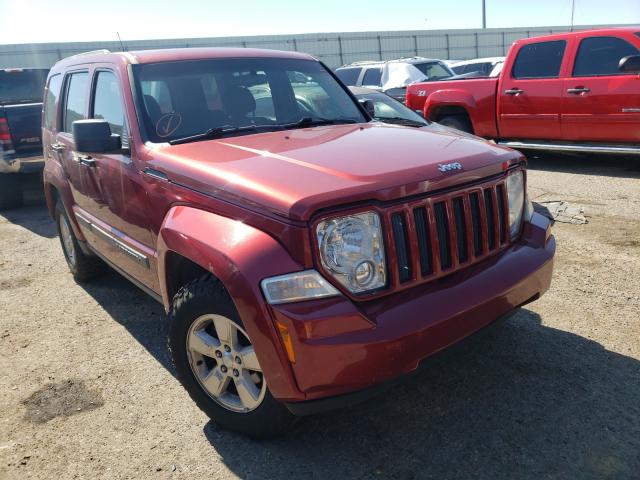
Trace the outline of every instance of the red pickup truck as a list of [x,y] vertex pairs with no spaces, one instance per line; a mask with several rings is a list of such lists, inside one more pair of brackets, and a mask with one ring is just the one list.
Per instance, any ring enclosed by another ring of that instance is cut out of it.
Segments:
[[488,78],[410,84],[407,91],[407,105],[427,118],[515,148],[529,149],[640,154],[640,27],[606,29],[567,33],[526,39],[515,42],[508,53],[503,71],[498,78]]

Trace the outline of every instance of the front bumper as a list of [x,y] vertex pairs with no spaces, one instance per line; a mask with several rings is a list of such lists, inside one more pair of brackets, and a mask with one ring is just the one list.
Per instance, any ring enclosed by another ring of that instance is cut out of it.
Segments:
[[[308,400],[324,399],[364,390],[415,371],[422,360],[459,341],[543,294],[550,287],[555,249],[555,238],[551,235],[549,220],[535,213],[531,222],[526,224],[521,238],[501,254],[434,282],[357,305],[343,297],[271,306],[270,310],[275,320],[287,326],[292,337],[296,360],[292,367],[298,388]],[[292,411],[302,412],[308,410],[302,405],[288,404]]]
[[9,155],[5,153],[0,153],[0,173],[30,173],[43,171],[45,162],[42,154],[28,157],[16,157],[12,155]]

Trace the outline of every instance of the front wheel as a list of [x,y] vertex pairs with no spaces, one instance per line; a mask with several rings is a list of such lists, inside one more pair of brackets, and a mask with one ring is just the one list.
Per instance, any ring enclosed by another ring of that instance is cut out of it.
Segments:
[[169,348],[179,379],[196,404],[220,426],[256,438],[270,438],[282,434],[293,424],[294,418],[284,405],[275,400],[269,391],[266,380],[250,339],[232,302],[223,286],[210,275],[206,275],[182,287],[174,298],[170,314]]
[[446,116],[440,119],[437,123],[452,128],[468,133],[473,133],[473,129],[472,125],[470,121],[466,116],[460,115],[449,115],[451,116]]

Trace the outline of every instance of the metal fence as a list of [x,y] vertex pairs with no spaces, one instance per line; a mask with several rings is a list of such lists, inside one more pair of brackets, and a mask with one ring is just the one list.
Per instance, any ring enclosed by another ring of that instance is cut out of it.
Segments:
[[[371,32],[259,36],[247,37],[226,37],[125,41],[121,43],[116,41],[0,45],[0,68],[17,67],[49,67],[62,58],[82,52],[104,48],[114,51],[123,49],[128,51],[163,48],[220,47],[241,47],[299,51],[311,54],[333,68],[356,61],[369,60],[386,60],[410,56],[423,56],[433,58],[466,60],[464,59],[505,55],[512,43],[518,39],[567,31],[569,26],[556,27],[466,30]],[[580,29],[596,28],[596,26],[579,26]]]

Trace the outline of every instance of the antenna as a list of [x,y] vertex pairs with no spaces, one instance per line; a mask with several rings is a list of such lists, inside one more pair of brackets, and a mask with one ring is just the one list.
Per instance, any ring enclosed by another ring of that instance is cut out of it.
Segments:
[[575,4],[575,0],[572,0],[571,13],[571,27],[570,31],[573,32],[574,28],[574,18]]
[[120,36],[119,32],[116,32],[117,34],[118,39],[121,47],[121,51],[124,52],[125,50],[123,43]]

